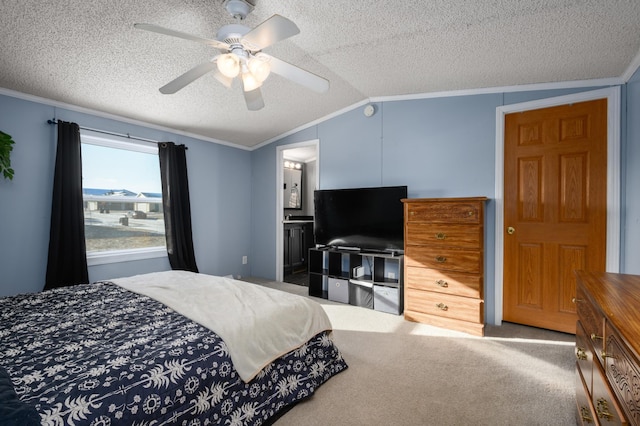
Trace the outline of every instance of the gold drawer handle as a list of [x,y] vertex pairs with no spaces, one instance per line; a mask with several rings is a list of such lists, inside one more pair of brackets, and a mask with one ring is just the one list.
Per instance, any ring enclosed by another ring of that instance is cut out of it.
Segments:
[[468,216],[471,216],[475,213],[473,211],[468,211]]
[[587,360],[587,354],[585,350],[585,349],[578,347],[576,350],[576,358],[579,360]]
[[435,305],[438,309],[445,311],[449,310],[448,309],[448,306],[443,303],[439,303]]
[[446,257],[442,256],[438,256],[434,259],[439,263],[443,263],[447,261]]
[[446,234],[442,233],[436,233],[435,236],[435,238],[439,240],[443,240],[446,239]]
[[604,338],[601,336],[599,336],[594,333],[593,332],[590,336],[591,340],[601,340]]
[[599,418],[603,418],[607,420],[607,421],[611,421],[614,415],[609,412],[608,402],[603,398],[598,398],[597,403],[596,412]]
[[575,304],[584,302],[584,300],[583,299],[579,299],[574,297],[574,298],[571,299],[572,303],[574,303]]
[[438,286],[445,288],[449,287],[448,286],[448,282],[445,281],[440,279],[435,282]]
[[609,354],[604,350],[601,351],[601,356],[603,359],[608,358],[612,358],[616,359],[615,358],[614,356]]
[[591,416],[591,414],[589,408],[584,406],[581,406],[580,409],[582,421],[588,423],[593,423],[593,419]]

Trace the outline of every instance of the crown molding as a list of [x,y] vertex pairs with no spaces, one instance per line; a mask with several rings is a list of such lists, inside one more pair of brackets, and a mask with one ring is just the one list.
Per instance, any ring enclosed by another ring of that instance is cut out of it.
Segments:
[[50,106],[65,109],[71,111],[88,114],[106,119],[110,119],[126,123],[166,132],[178,135],[227,146],[243,150],[251,150],[251,147],[236,144],[226,141],[186,132],[175,129],[121,116],[57,101],[4,88],[0,88],[0,95],[3,95]]

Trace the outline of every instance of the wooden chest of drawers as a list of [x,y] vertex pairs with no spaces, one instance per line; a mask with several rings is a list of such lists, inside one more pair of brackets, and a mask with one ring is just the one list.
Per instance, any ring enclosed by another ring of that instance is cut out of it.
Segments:
[[577,271],[577,286],[576,299],[578,318],[576,337],[576,388],[577,420],[580,425],[640,425],[640,276],[618,274]]
[[403,199],[404,206],[405,258],[405,318],[409,320],[462,331],[476,335],[484,335],[484,211],[485,197],[468,198],[416,199]]

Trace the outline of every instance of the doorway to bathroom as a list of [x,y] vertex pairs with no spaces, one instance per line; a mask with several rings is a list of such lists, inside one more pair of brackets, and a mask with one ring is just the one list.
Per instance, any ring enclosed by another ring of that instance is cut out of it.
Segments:
[[319,176],[319,140],[312,140],[303,142],[277,147],[276,190],[276,280],[304,286],[308,285],[308,266],[307,261],[308,249],[315,246],[313,234],[313,216],[314,212],[313,193],[318,188]]

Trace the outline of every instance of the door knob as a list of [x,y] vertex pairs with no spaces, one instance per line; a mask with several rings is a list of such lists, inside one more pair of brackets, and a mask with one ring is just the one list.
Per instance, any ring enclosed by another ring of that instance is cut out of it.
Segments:
[[507,229],[507,233],[510,235],[514,234],[515,232],[515,228],[511,227],[508,227]]

